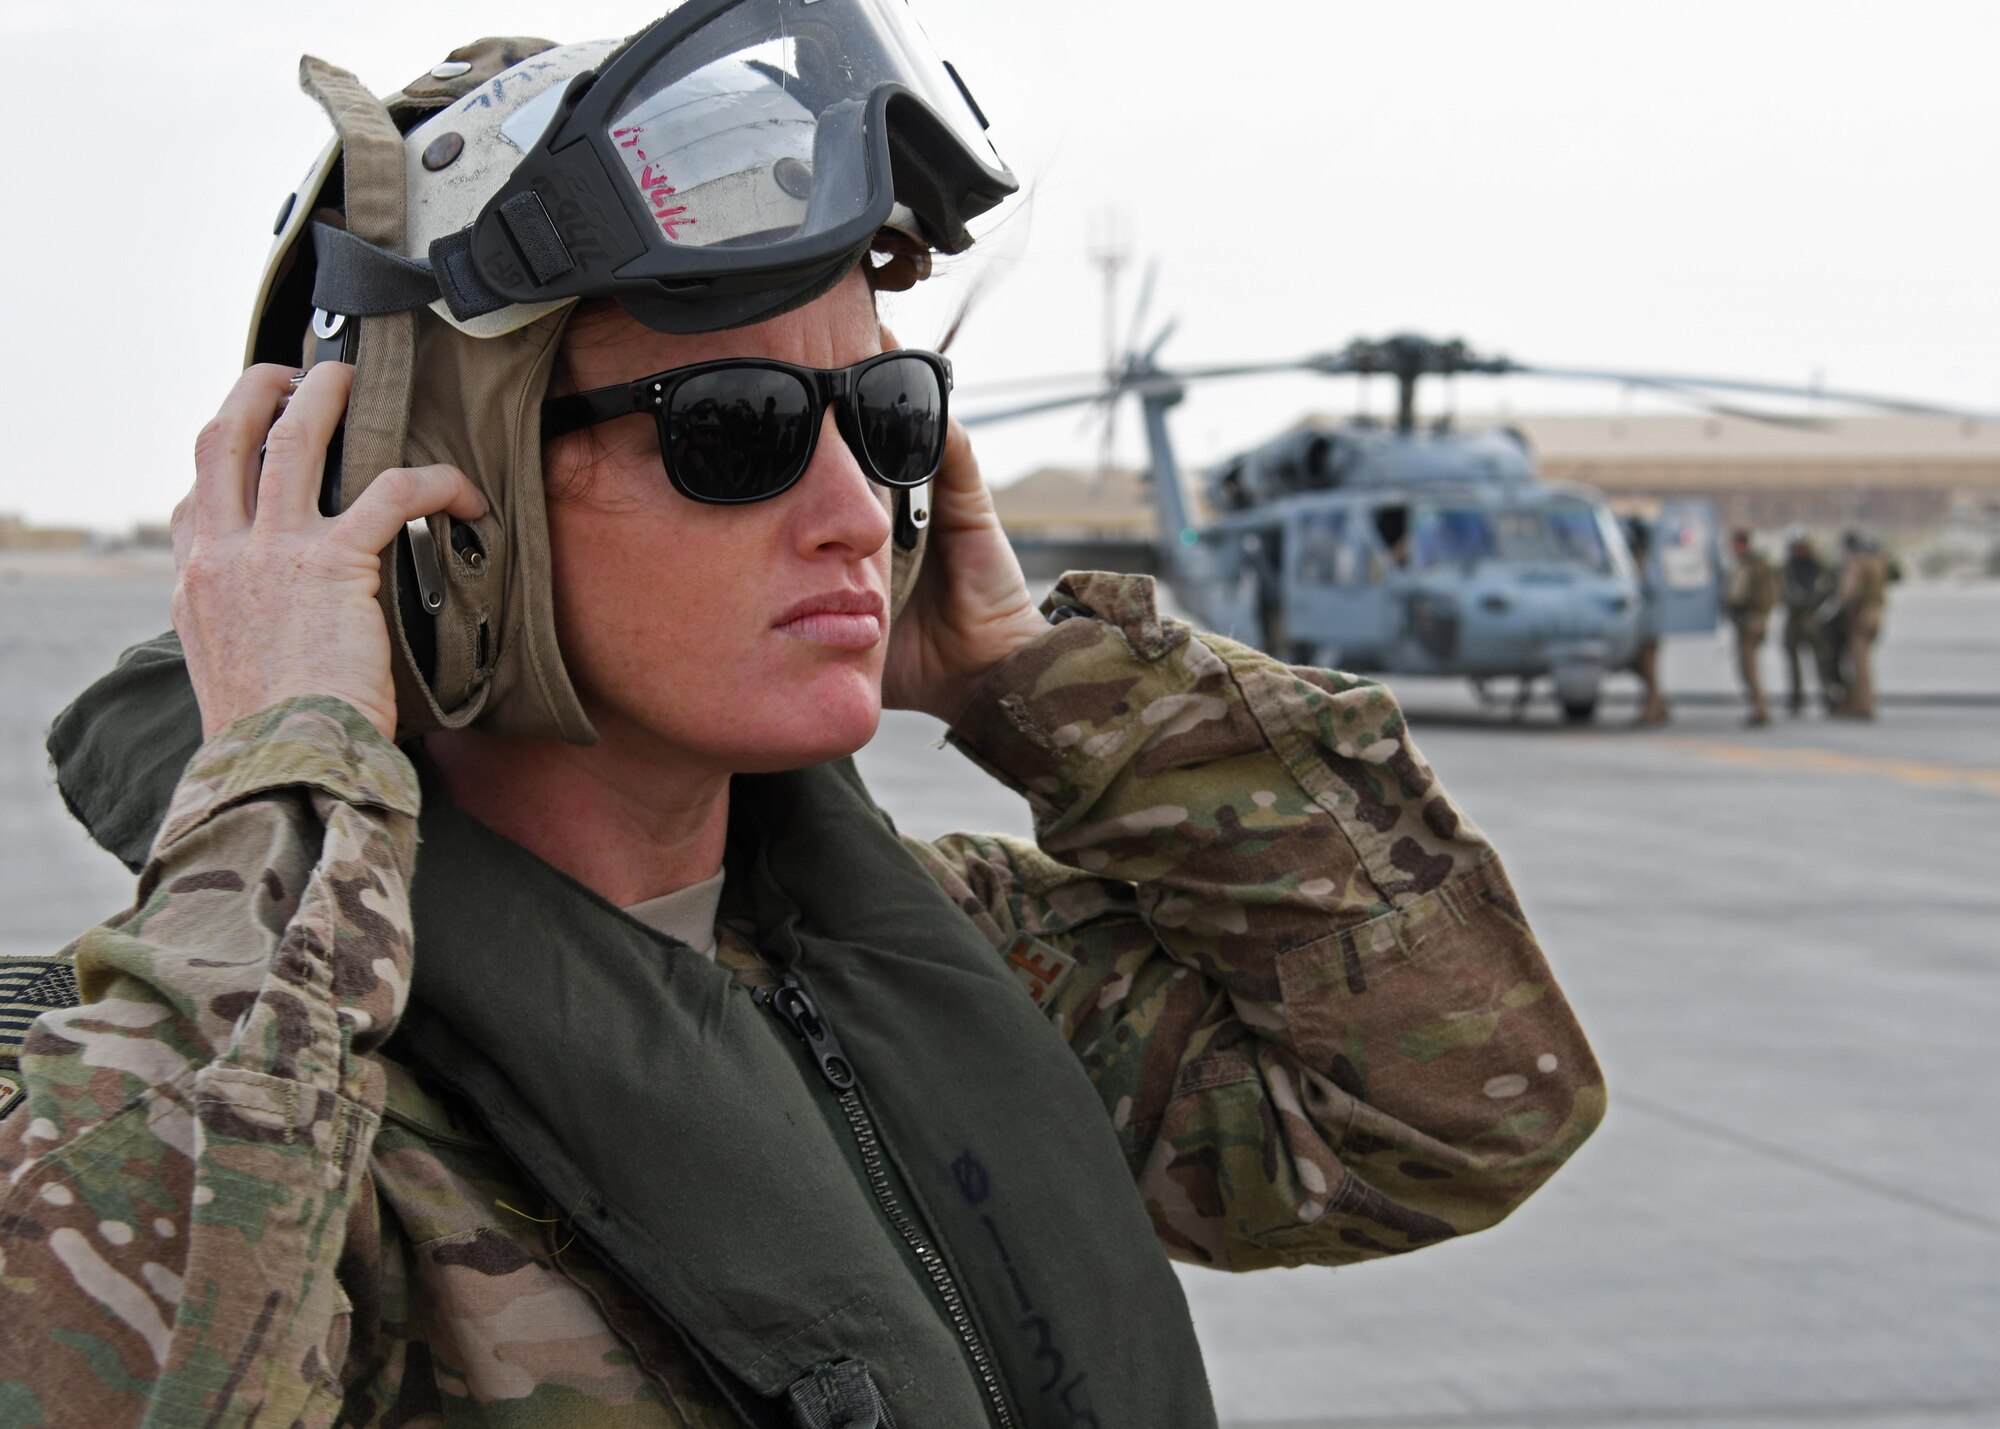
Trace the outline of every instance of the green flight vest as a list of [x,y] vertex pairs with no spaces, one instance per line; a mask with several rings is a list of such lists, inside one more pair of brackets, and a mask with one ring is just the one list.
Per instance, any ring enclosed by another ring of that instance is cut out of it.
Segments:
[[[871,1380],[901,1429],[1213,1426],[1215,1415],[1181,1289],[1154,1236],[1104,1107],[1075,1057],[970,922],[905,851],[848,761],[784,774],[739,777],[733,784],[728,887],[754,913],[760,947],[787,981],[776,998],[759,996],[461,812],[427,780],[412,906],[417,948],[410,1004],[390,1051],[465,1098],[548,1198],[692,1348],[748,1424],[870,1425]],[[137,866],[200,730],[179,652],[169,637],[135,649],[55,721],[49,741],[64,798],[102,845]]]

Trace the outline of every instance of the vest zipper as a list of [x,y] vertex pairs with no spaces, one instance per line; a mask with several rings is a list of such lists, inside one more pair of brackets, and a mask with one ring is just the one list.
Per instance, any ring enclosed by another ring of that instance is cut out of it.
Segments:
[[863,1101],[856,1074],[827,1021],[796,978],[788,973],[775,993],[756,989],[753,1000],[770,1008],[803,1043],[827,1085],[833,1090],[856,1143],[870,1188],[883,1214],[923,1268],[973,1364],[999,1429],[1015,1429],[1017,1422],[1005,1398],[991,1356],[971,1319],[950,1267],[901,1204],[889,1182],[886,1158],[872,1117]]

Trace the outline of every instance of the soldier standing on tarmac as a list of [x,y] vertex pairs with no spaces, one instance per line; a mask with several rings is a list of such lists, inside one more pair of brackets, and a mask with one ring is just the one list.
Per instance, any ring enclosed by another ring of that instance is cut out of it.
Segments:
[[1735,627],[1739,665],[1750,707],[1747,723],[1755,727],[1769,724],[1769,709],[1761,685],[1758,656],[1768,628],[1769,614],[1778,601],[1778,579],[1772,567],[1752,546],[1750,530],[1739,528],[1732,535],[1732,551],[1735,561],[1724,605]]
[[1801,667],[1803,653],[1810,657],[1821,686],[1821,695],[1832,705],[1835,680],[1828,678],[1835,664],[1817,617],[1820,608],[1833,592],[1834,574],[1820,558],[1804,528],[1794,528],[1789,537],[1786,561],[1781,571],[1782,597],[1786,612],[1783,635],[1788,681],[1787,710],[1792,717],[1802,715],[1805,703],[1805,682]]
[[1872,646],[1878,637],[1889,577],[1888,562],[1871,541],[1852,530],[1843,537],[1845,556],[1834,595],[1845,634],[1844,695],[1829,711],[1837,717],[1871,720],[1875,713],[1875,692],[1872,671]]

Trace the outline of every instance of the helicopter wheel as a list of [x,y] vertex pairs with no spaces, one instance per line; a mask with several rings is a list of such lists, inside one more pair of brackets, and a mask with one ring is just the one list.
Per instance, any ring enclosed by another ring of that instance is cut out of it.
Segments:
[[1562,711],[1565,722],[1571,724],[1585,724],[1593,721],[1597,712],[1598,700],[1595,694],[1581,699],[1566,699],[1562,701]]

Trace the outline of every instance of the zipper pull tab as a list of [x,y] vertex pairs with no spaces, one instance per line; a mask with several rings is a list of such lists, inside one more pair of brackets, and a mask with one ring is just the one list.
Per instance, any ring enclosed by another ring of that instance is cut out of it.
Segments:
[[778,989],[767,995],[760,991],[753,995],[755,1000],[768,1006],[802,1042],[813,1057],[824,1080],[837,1092],[844,1092],[855,1086],[856,1076],[831,1028],[813,1001],[795,977],[787,975]]

